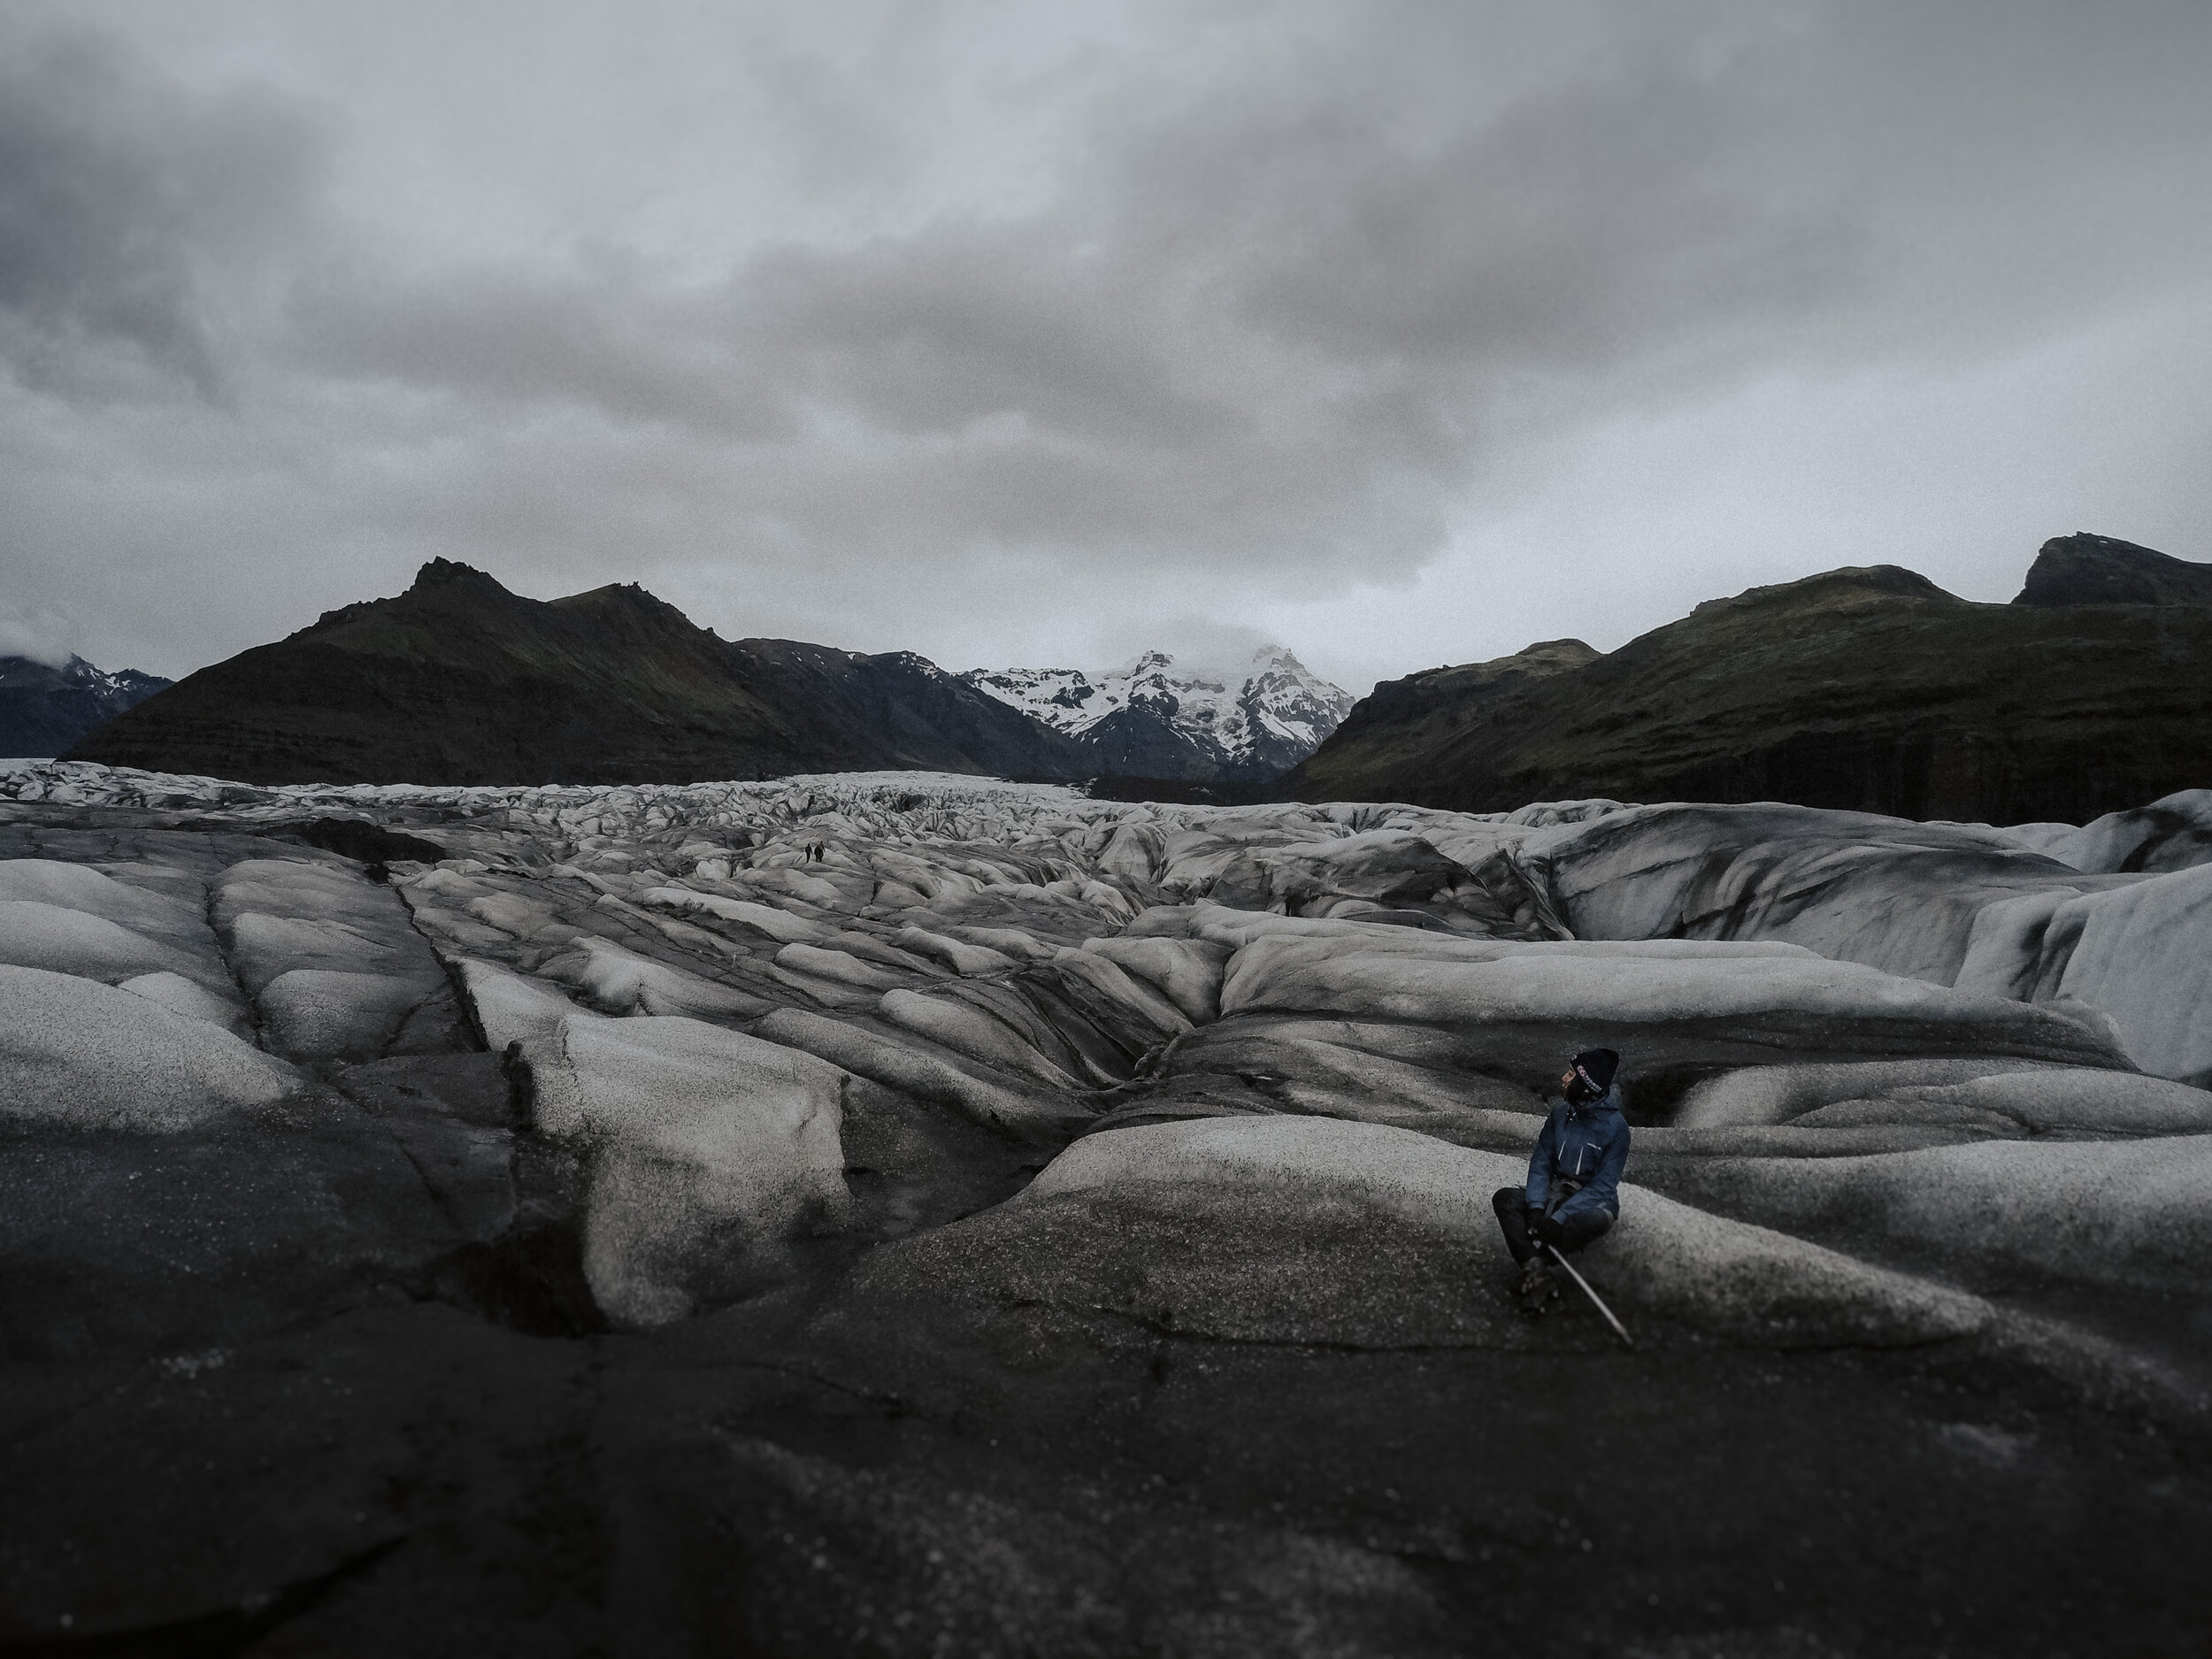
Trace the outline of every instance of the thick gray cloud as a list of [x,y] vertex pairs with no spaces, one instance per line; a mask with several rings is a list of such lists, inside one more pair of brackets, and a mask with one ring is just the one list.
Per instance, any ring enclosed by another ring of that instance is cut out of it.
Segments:
[[[423,557],[469,557],[532,593],[640,579],[726,633],[781,633],[967,661],[1096,660],[1221,628],[1265,627],[1348,681],[1515,649],[1529,634],[1578,631],[1608,646],[1717,589],[1819,569],[1839,540],[1886,535],[1932,575],[1970,589],[2074,521],[2024,526],[2023,511],[2094,513],[2113,534],[2200,533],[2202,470],[2145,459],[2206,422],[2197,393],[2147,370],[2146,329],[2189,329],[2212,302],[2212,232],[2193,208],[2212,128],[2200,92],[2212,18],[2201,5],[1849,3],[1119,6],[1036,19],[987,5],[732,12],[718,35],[680,6],[612,13],[548,34],[495,7],[476,34],[439,12],[419,63],[352,19],[240,3],[208,9],[194,42],[121,8],[106,33],[28,27],[0,40],[0,345],[16,377],[0,402],[16,610],[70,618],[88,655],[178,671],[401,582]],[[2079,406],[2124,375],[2121,444],[2081,442]],[[2024,386],[2052,404],[2024,423]]]
[[64,394],[111,393],[134,360],[185,380],[205,398],[219,399],[224,388],[221,303],[211,288],[241,261],[276,253],[304,208],[318,147],[311,127],[275,99],[250,95],[190,100],[110,37],[69,27],[0,29],[0,352],[27,382]]

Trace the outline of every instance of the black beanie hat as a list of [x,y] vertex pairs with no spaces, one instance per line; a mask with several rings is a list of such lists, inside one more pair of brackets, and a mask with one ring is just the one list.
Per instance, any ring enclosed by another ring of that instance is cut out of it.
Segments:
[[1581,1051],[1575,1057],[1573,1063],[1575,1070],[1582,1073],[1601,1094],[1609,1088],[1618,1069],[1619,1056],[1617,1052],[1608,1048],[1595,1048]]

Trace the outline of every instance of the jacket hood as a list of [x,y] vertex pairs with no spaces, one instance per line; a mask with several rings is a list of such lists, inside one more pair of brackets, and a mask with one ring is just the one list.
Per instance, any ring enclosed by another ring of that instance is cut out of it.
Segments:
[[1568,1110],[1571,1116],[1583,1117],[1605,1113],[1619,1114],[1622,1110],[1618,1087],[1616,1084],[1596,1098],[1578,1104],[1570,1099],[1566,1102]]

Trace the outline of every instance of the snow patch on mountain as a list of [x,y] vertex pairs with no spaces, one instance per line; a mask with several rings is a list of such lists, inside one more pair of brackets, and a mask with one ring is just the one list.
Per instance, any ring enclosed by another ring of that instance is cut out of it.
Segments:
[[36,657],[0,655],[0,756],[47,757],[63,753],[81,737],[173,683],[166,679],[130,669],[110,672],[72,653],[58,664]]
[[66,687],[128,706],[173,682],[137,670],[105,671],[73,653],[58,665],[25,655],[0,657],[0,687],[47,689]]
[[1106,772],[1128,775],[1197,778],[1270,778],[1305,759],[1334,730],[1357,699],[1314,673],[1285,648],[1267,645],[1240,662],[1217,666],[1153,650],[1102,674],[1075,669],[977,670],[962,676],[968,684],[1082,741]]

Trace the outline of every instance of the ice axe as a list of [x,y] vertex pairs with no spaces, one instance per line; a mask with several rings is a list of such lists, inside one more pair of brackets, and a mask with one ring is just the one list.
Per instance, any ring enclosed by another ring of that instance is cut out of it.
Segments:
[[1632,1349],[1634,1344],[1628,1332],[1593,1288],[1571,1265],[1556,1248],[1546,1242],[1542,1247],[1590,1301],[1624,1344]]

